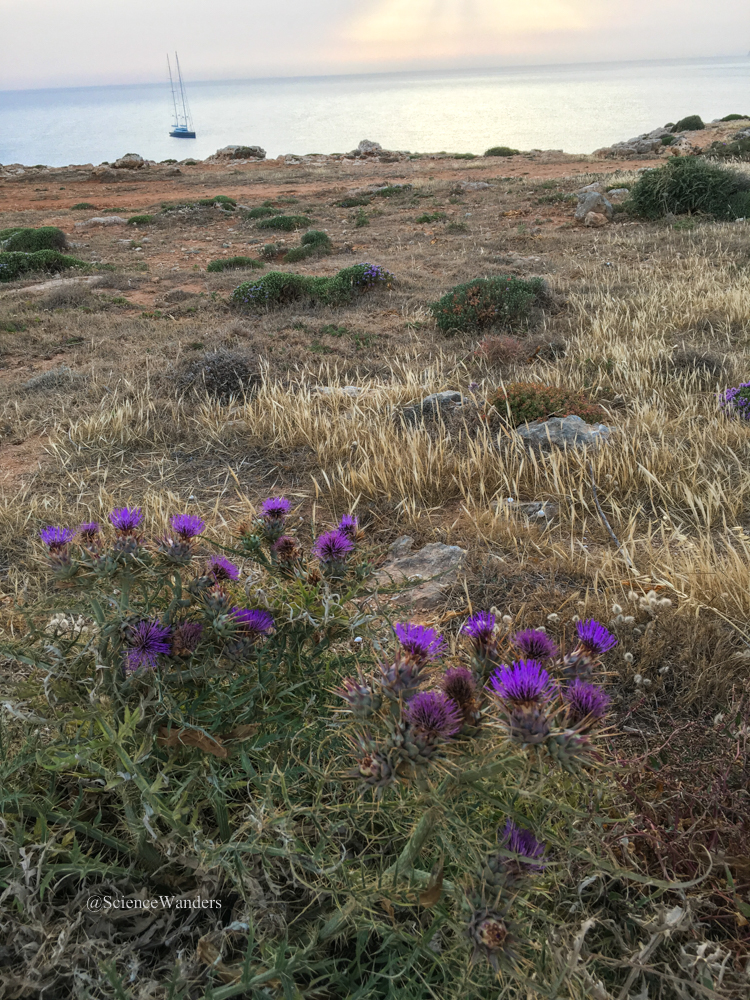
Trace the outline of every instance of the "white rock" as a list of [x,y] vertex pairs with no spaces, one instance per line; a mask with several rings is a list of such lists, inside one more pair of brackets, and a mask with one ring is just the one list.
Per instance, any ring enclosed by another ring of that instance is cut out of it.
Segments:
[[449,546],[442,543],[432,543],[415,552],[408,551],[413,541],[409,536],[402,536],[392,547],[392,553],[405,550],[405,554],[391,557],[379,570],[376,577],[378,586],[383,587],[395,584],[399,585],[400,591],[393,599],[394,603],[408,604],[416,611],[433,609],[442,602],[444,589],[456,582],[465,562],[467,551],[457,546]]
[[550,418],[546,421],[539,421],[522,425],[516,429],[516,433],[531,447],[549,451],[553,447],[579,449],[607,442],[611,434],[611,428],[603,424],[589,424],[577,415],[570,415],[560,418]]

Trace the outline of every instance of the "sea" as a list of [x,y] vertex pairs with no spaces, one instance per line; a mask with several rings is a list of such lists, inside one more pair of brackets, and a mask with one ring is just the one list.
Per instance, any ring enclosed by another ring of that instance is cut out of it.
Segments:
[[750,113],[750,56],[544,66],[519,66],[464,70],[212,81],[192,81],[186,66],[186,87],[197,139],[170,139],[171,97],[168,83],[7,91],[0,92],[0,163],[60,165],[109,162],[131,151],[153,160],[203,158],[230,143],[262,146],[269,155],[346,152],[363,139],[378,141],[387,149],[421,152],[482,152],[490,146],[505,145],[520,149],[561,149],[569,153],[586,153],[695,113],[707,121],[732,113]]

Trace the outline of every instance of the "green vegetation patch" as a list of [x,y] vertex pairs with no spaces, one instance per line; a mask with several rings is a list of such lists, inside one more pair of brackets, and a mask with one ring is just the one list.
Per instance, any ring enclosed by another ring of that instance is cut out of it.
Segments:
[[709,155],[720,159],[729,158],[743,160],[750,160],[750,136],[745,135],[729,142],[724,142],[714,141],[711,145],[708,151]]
[[373,191],[373,196],[388,198],[397,196],[408,192],[412,190],[412,184],[404,184],[402,185],[389,185]]
[[66,249],[68,245],[66,235],[58,228],[49,226],[38,228],[22,228],[13,233],[4,242],[4,249],[10,252],[17,252],[32,253],[44,250],[55,250],[60,251]]
[[603,414],[601,407],[591,403],[583,392],[539,383],[531,383],[517,382],[507,386],[497,394],[492,403],[501,415],[509,420],[515,428],[524,423],[555,416],[560,417],[576,415],[588,423],[599,423]]
[[152,225],[155,221],[155,216],[148,214],[143,214],[141,215],[136,215],[131,217],[127,220],[129,225],[138,226],[145,226]]
[[436,222],[445,221],[447,217],[446,213],[437,211],[433,213],[424,213],[417,217],[416,222],[419,224],[431,223]]
[[700,116],[698,115],[690,115],[678,121],[672,128],[672,132],[687,131],[692,131],[705,129],[705,125]]
[[368,263],[362,263],[343,269],[331,277],[309,276],[273,271],[254,282],[246,282],[236,288],[231,297],[232,304],[242,309],[272,308],[282,306],[294,301],[305,300],[317,305],[341,305],[350,302],[360,294],[376,286],[390,286],[394,276],[382,267]]
[[310,225],[312,220],[308,217],[303,215],[277,215],[273,217],[262,219],[258,224],[258,228],[285,231],[292,231],[306,227]]
[[330,253],[332,248],[331,240],[325,232],[315,230],[311,230],[303,235],[300,246],[292,249],[285,255],[283,259],[285,263],[293,263],[311,257],[324,255]]
[[738,172],[698,157],[680,157],[672,159],[665,167],[645,172],[630,192],[629,209],[633,214],[652,219],[660,218],[667,214],[680,215],[701,212],[719,219],[733,219],[747,215],[750,178]]
[[546,288],[542,278],[523,279],[510,276],[498,276],[490,278],[480,278],[456,286],[430,307],[439,328],[445,333],[472,331],[497,326],[516,327],[529,323],[532,308],[543,303],[546,297]]
[[216,195],[209,198],[199,200],[197,204],[204,206],[218,205],[230,211],[234,211],[237,203],[233,198],[225,195]]
[[727,115],[720,119],[721,122],[726,122],[738,120],[747,120],[750,116],[739,114],[733,113]]
[[490,148],[485,151],[484,156],[505,157],[520,155],[520,151],[511,147],[503,146],[496,146]]
[[265,267],[264,263],[258,259],[242,256],[235,256],[223,259],[219,259],[209,262],[206,268],[207,272],[221,272],[227,270],[233,270],[249,268],[256,269],[261,269]]
[[241,211],[243,218],[252,219],[260,219],[275,216],[282,214],[281,210],[265,205],[264,205]]
[[371,198],[364,196],[354,196],[345,198],[335,203],[337,207],[346,208],[350,208],[362,206],[368,206],[371,202]]
[[71,210],[96,210],[96,206],[90,203],[86,202],[82,202],[72,206]]
[[12,281],[26,273],[40,272],[55,273],[72,268],[87,267],[86,263],[74,257],[66,255],[54,250],[41,250],[33,253],[15,252],[0,252],[0,281]]

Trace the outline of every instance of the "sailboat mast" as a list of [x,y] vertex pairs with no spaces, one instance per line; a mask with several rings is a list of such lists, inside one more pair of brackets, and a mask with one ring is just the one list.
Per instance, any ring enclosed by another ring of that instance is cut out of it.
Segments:
[[175,52],[175,58],[177,67],[178,77],[180,87],[182,104],[183,108],[184,122],[186,129],[188,125],[188,119],[183,85],[177,52]]
[[175,90],[171,70],[171,66],[168,54],[167,55],[168,70],[169,76],[173,102],[174,113],[175,123],[175,128],[179,123],[177,110]]

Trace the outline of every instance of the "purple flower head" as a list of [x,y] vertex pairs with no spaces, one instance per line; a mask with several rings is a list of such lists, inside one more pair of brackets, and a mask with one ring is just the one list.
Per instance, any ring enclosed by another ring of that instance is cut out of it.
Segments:
[[719,405],[728,415],[737,417],[746,420],[750,420],[750,383],[741,383],[739,386],[727,388],[724,392],[719,394]]
[[495,616],[489,612],[484,611],[480,611],[469,618],[461,631],[479,644],[484,645],[490,641],[492,637],[495,625]]
[[215,555],[208,560],[207,567],[207,574],[213,576],[217,582],[224,581],[236,581],[239,577],[239,568],[223,556]]
[[474,709],[476,689],[474,677],[470,670],[464,667],[448,668],[443,676],[441,686],[444,693],[463,711]]
[[355,540],[358,530],[358,519],[356,515],[351,515],[347,514],[342,517],[338,525],[338,531],[351,540]]
[[124,534],[130,534],[142,523],[142,508],[134,508],[122,507],[114,510],[109,514],[109,519],[116,530]]
[[537,841],[532,832],[527,829],[518,826],[509,818],[500,839],[501,846],[520,856],[519,859],[529,870],[543,871],[544,865],[534,863],[544,855],[545,845],[541,842]]
[[194,652],[200,641],[203,631],[203,626],[201,623],[189,622],[183,622],[175,628],[172,637],[172,651],[174,655],[183,656],[187,656]]
[[527,629],[514,634],[512,641],[529,659],[542,661],[555,657],[559,651],[555,642],[542,630]]
[[289,500],[283,497],[275,497],[264,500],[261,504],[259,510],[261,518],[273,520],[282,520],[288,515],[291,510],[291,504]]
[[172,517],[170,522],[172,529],[182,542],[188,542],[195,537],[201,534],[205,528],[205,521],[194,515],[184,514],[180,514]]
[[503,699],[515,705],[524,705],[549,701],[555,696],[556,689],[551,677],[537,660],[523,660],[513,663],[512,667],[504,666],[497,670],[490,679],[493,692]]
[[254,639],[267,634],[274,628],[275,622],[270,613],[262,609],[245,609],[233,608],[230,613],[232,617],[237,623],[238,631],[248,634]]
[[420,625],[411,623],[399,624],[394,625],[394,633],[403,650],[414,659],[423,663],[436,659],[442,654],[445,644],[445,639],[430,628]]
[[600,656],[614,647],[618,641],[605,627],[593,619],[585,621],[579,621],[576,626],[581,646],[592,656]]
[[323,564],[339,563],[344,562],[354,547],[353,543],[345,534],[338,530],[334,530],[321,535],[316,539],[313,549],[314,553]]
[[64,548],[73,538],[75,533],[72,529],[55,526],[48,526],[41,531],[39,536],[42,542],[52,551],[58,551]]
[[88,522],[80,525],[78,529],[79,534],[85,542],[90,544],[96,540],[100,532],[100,525],[96,522]]
[[416,731],[425,736],[447,740],[461,729],[463,722],[461,714],[457,706],[445,693],[437,691],[419,692],[409,703],[405,712],[407,721]]
[[157,620],[144,620],[130,627],[128,631],[127,642],[129,647],[126,653],[126,666],[129,671],[134,671],[142,667],[155,669],[158,655],[170,653],[171,647],[170,641],[171,633],[169,626],[164,626]]
[[564,699],[568,707],[571,721],[576,724],[589,717],[594,720],[604,718],[611,700],[608,694],[600,687],[594,684],[588,683],[579,679],[575,679],[568,689],[564,693]]

